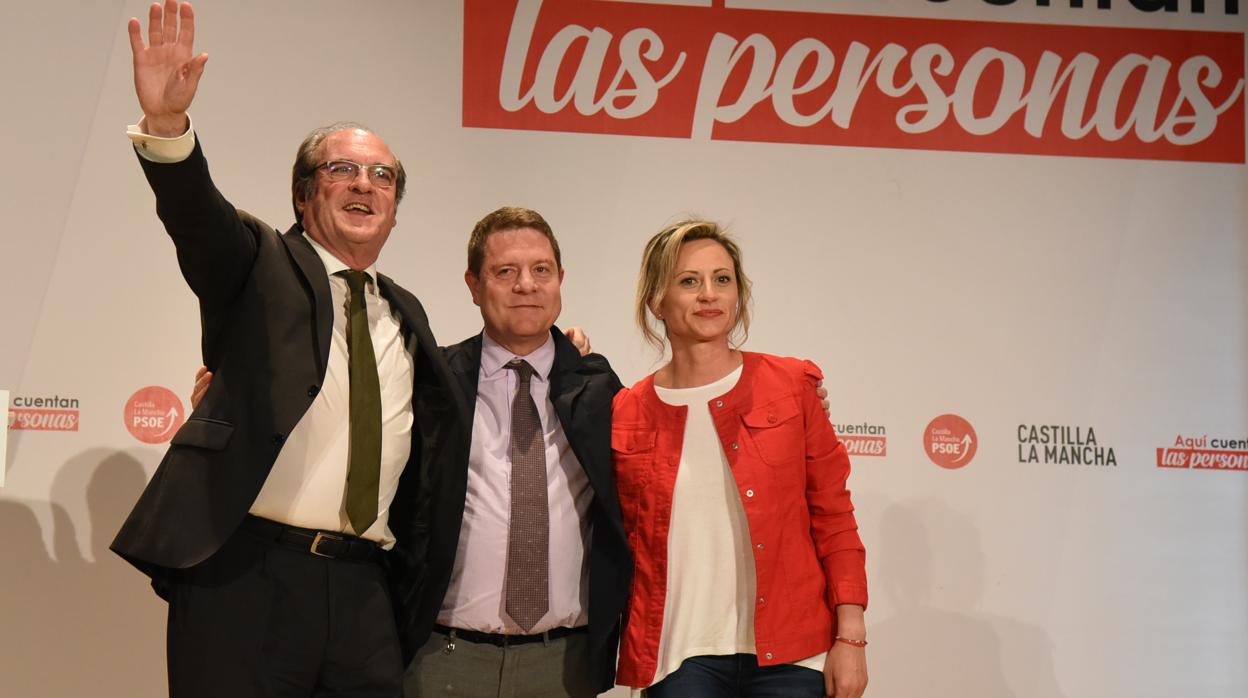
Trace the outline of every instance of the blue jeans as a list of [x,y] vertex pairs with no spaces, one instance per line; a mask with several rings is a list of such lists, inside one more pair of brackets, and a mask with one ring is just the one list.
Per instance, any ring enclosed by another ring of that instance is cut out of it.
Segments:
[[824,691],[823,673],[808,668],[787,664],[759,667],[755,654],[736,654],[719,656],[698,656],[685,659],[677,670],[646,690],[650,698],[822,698]]

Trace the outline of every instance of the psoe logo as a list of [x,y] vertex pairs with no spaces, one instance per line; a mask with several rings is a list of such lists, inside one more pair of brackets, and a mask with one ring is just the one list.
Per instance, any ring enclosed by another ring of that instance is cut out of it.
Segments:
[[864,423],[858,424],[834,424],[834,429],[841,442],[845,445],[847,453],[851,456],[877,456],[882,457],[887,455],[887,441],[886,430],[883,425]]
[[49,397],[38,397],[16,396],[12,399],[8,416],[8,428],[12,430],[47,431],[78,431],[80,420],[79,400],[75,398],[67,398],[56,395]]
[[934,464],[947,469],[958,469],[966,466],[971,462],[977,450],[977,436],[973,427],[966,419],[954,414],[944,414],[933,419],[926,427],[923,439],[925,453]]
[[137,390],[126,402],[123,416],[127,430],[137,439],[147,444],[157,444],[169,441],[184,422],[184,413],[182,404],[176,394],[166,388],[159,386],[149,386]]
[[1248,439],[1210,438],[1207,434],[1200,437],[1185,437],[1179,433],[1172,446],[1157,448],[1157,466],[1161,468],[1226,470],[1248,471]]

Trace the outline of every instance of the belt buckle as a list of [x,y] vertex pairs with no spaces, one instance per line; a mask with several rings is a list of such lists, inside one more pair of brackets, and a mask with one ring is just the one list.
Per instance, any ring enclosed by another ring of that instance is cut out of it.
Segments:
[[333,555],[326,554],[319,552],[318,548],[320,543],[324,540],[337,541],[343,541],[345,538],[328,533],[318,531],[313,539],[309,550],[312,554],[333,559]]

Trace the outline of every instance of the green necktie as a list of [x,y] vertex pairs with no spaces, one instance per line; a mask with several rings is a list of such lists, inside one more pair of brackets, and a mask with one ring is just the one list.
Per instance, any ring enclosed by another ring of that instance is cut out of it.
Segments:
[[346,270],[336,273],[346,279],[349,289],[347,334],[349,374],[349,419],[350,423],[349,464],[346,493],[346,513],[356,535],[362,535],[377,519],[381,445],[381,402],[376,360],[370,335],[365,299],[365,283],[371,279],[366,272]]

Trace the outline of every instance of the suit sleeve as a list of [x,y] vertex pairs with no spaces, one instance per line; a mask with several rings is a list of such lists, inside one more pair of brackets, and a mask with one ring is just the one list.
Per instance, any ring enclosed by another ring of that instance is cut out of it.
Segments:
[[206,312],[225,307],[242,290],[257,255],[259,230],[265,225],[254,218],[235,209],[221,194],[212,182],[198,137],[191,155],[180,162],[164,164],[149,161],[136,154],[156,198],[157,213],[174,244],[181,272]]
[[845,446],[837,437],[815,392],[815,384],[823,378],[822,372],[812,363],[806,360],[799,388],[806,433],[806,498],[811,517],[811,531],[817,555],[825,572],[828,604],[832,609],[841,604],[867,605],[867,589],[865,567],[865,549],[859,537],[850,493],[846,486],[850,465]]
[[596,353],[592,353],[582,357],[582,365],[597,373],[607,374],[609,391],[612,396],[619,392],[624,387],[620,380],[604,356]]

